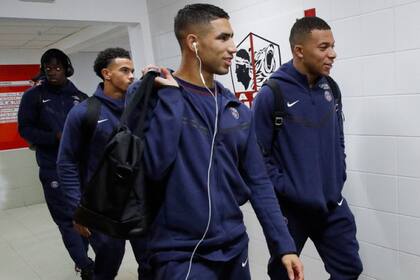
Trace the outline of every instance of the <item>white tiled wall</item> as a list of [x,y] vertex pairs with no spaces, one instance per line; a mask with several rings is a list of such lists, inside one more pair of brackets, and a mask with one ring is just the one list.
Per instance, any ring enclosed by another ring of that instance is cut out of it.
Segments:
[[[420,21],[417,15],[420,11],[420,1],[384,1],[375,1],[354,1],[352,8],[348,7],[330,20],[337,43],[338,60],[333,74],[342,85],[346,118],[345,129],[346,133],[349,174],[345,192],[354,212],[358,227],[358,236],[367,279],[419,279],[420,249],[420,141],[419,137],[420,119],[416,109],[420,106],[419,63],[420,44],[418,33],[420,29]],[[359,36],[354,29],[361,28]],[[341,43],[341,38],[345,39],[345,44]],[[361,40],[357,44],[354,40]]]
[[38,175],[38,168],[36,164],[34,152],[28,149],[18,149],[0,152],[0,209],[6,209],[20,207],[40,203],[44,201],[42,187],[39,182]]
[[[332,74],[339,82],[343,92],[346,121],[345,125],[348,160],[348,179],[344,192],[354,212],[357,222],[362,257],[365,268],[361,280],[375,280],[420,279],[420,117],[418,111],[420,102],[420,1],[406,0],[247,0],[208,1],[223,8],[230,14],[237,42],[251,31],[279,43],[283,62],[291,58],[288,42],[288,35],[295,18],[303,16],[303,9],[316,8],[317,14],[327,20],[332,27],[336,42],[337,60]],[[173,18],[177,10],[187,4],[199,1],[175,0],[149,0],[148,4],[157,63],[175,68],[179,62],[179,48],[172,33]],[[250,207],[244,207],[248,229],[251,237],[250,256],[253,279],[265,279],[267,252],[265,243],[259,226]],[[328,279],[327,275],[313,245],[308,242],[303,255],[307,280]],[[218,79],[231,88],[230,75]]]

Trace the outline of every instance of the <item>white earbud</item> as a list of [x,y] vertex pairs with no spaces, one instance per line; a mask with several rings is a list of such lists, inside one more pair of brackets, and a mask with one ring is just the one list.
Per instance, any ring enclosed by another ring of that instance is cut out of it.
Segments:
[[198,51],[197,42],[193,42],[193,44],[192,45],[195,51],[196,55],[198,55]]
[[191,270],[193,262],[194,254],[195,256],[197,250],[200,245],[205,239],[209,230],[212,217],[212,202],[211,195],[210,178],[212,168],[213,158],[215,147],[215,139],[218,132],[217,128],[219,116],[219,108],[217,98],[217,85],[218,84],[214,83],[215,90],[214,93],[210,90],[206,84],[204,77],[202,73],[202,62],[200,57],[198,53],[198,45],[196,41],[191,44],[195,51],[195,54],[199,64],[199,73],[201,80],[203,84],[206,89],[214,99],[215,103],[215,110],[214,131],[212,137],[211,147],[210,152],[210,157],[207,172],[207,185],[208,207],[208,218],[206,228],[201,238],[197,243],[190,257],[188,270],[186,276],[184,280],[188,280]]

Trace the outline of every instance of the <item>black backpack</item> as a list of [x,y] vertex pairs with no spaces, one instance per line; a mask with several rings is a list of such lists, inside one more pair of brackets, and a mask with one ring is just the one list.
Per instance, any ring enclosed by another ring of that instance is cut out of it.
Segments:
[[[277,78],[271,78],[266,80],[264,84],[270,87],[274,96],[274,103],[275,105],[273,113],[273,118],[272,120],[274,131],[277,132],[283,127],[286,116],[287,118],[287,113],[285,105],[283,93],[280,86],[274,79],[279,79]],[[342,110],[341,92],[338,85],[334,80],[334,79],[329,76],[325,76],[326,79],[331,89],[334,99],[336,103],[336,111],[339,118],[340,125],[342,126],[342,122],[344,121],[344,116]],[[272,137],[275,138],[275,132]]]
[[[158,197],[151,187],[146,185],[142,160],[144,147],[144,130],[147,112],[154,89],[154,79],[157,74],[150,72],[144,76],[140,86],[121,116],[120,123],[108,141],[97,169],[90,180],[82,189],[82,194],[80,205],[75,212],[74,219],[79,224],[117,238],[128,239],[143,236],[147,231],[153,219]],[[98,99],[91,97],[88,101],[88,107],[82,130],[86,132],[83,139],[88,143],[96,126],[101,105]]]

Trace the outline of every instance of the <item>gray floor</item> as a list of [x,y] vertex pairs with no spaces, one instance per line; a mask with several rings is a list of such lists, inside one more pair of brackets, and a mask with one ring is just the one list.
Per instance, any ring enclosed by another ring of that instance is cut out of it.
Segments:
[[[57,227],[52,221],[45,203],[31,206],[7,210],[0,210],[0,279],[5,280],[66,280],[81,279],[74,271],[74,266],[64,247]],[[137,265],[129,244],[128,242],[126,252],[117,280],[133,280],[137,279]],[[94,256],[90,249],[92,259]]]

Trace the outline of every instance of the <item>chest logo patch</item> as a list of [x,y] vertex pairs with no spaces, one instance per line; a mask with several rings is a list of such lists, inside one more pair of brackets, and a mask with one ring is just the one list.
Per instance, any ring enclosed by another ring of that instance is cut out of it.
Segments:
[[330,102],[331,102],[333,98],[331,92],[329,90],[325,90],[324,92],[324,96],[327,101]]
[[240,116],[238,110],[236,108],[232,107],[229,108],[229,109],[233,117],[237,120],[238,120]]
[[325,90],[330,90],[331,89],[328,83],[323,83],[319,85],[319,87]]
[[297,100],[293,102],[287,102],[287,107],[289,107],[289,108],[293,106],[299,102],[301,100]]
[[72,96],[73,100],[73,104],[74,106],[79,104],[80,103],[80,99],[77,95],[73,95],[75,96]]

